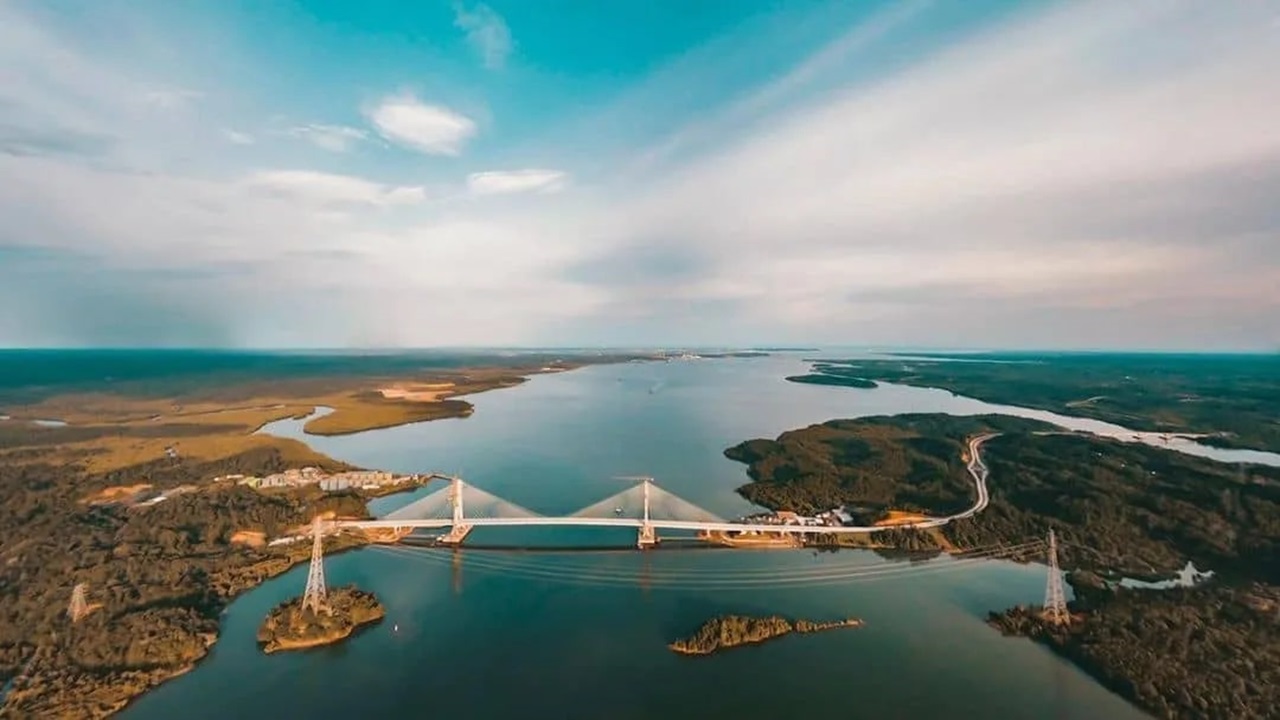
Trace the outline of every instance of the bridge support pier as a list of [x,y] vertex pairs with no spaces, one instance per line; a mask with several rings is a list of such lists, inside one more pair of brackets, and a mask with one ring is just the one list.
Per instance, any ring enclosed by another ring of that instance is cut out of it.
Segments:
[[440,538],[441,543],[452,545],[460,545],[472,528],[471,524],[465,522],[463,495],[464,484],[461,478],[453,477],[451,481],[450,492],[450,501],[452,508],[453,523],[449,532]]
[[655,528],[651,525],[645,524],[639,530],[637,546],[640,549],[648,549],[654,547],[658,542]]
[[472,529],[472,524],[461,523],[451,527],[450,531],[439,538],[439,542],[444,544],[455,545],[461,544],[462,542]]

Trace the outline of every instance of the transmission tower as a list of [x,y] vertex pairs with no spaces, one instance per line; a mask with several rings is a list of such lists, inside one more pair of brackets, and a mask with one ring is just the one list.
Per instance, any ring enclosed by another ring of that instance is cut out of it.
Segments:
[[313,547],[306,587],[301,606],[302,610],[309,609],[315,613],[328,610],[326,598],[326,587],[324,574],[323,561],[322,522],[320,517],[316,516],[313,523]]
[[77,622],[87,615],[89,611],[87,600],[87,583],[80,583],[74,586],[67,613],[73,623]]
[[1056,537],[1052,528],[1049,532],[1048,545],[1048,575],[1046,587],[1043,615],[1044,620],[1055,625],[1067,624],[1070,619],[1066,604],[1062,579],[1058,563]]

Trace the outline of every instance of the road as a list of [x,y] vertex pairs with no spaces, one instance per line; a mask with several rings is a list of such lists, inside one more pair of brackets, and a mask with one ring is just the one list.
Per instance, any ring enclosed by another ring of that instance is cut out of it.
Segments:
[[[955,520],[971,517],[985,509],[990,501],[987,483],[989,472],[981,456],[981,445],[999,434],[994,433],[970,437],[967,445],[969,458],[967,469],[974,481],[976,492],[976,502],[968,509],[952,515],[890,526],[817,526],[669,520],[651,519],[649,525],[657,529],[784,533],[801,534],[869,534],[904,528],[923,529],[941,527]],[[494,526],[580,526],[641,528],[644,524],[641,519],[579,516],[555,517],[534,516],[530,517],[465,518],[465,524],[473,527]],[[444,528],[453,526],[452,519],[392,520],[337,521],[335,526],[351,528]]]

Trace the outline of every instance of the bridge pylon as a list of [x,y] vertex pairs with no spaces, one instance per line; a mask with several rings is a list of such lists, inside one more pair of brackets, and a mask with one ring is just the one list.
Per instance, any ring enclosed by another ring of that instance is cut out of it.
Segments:
[[643,503],[643,515],[642,524],[639,530],[637,545],[639,549],[646,549],[654,547],[658,541],[656,530],[651,521],[650,514],[652,479],[646,478],[642,481]]
[[460,544],[472,529],[472,525],[465,522],[463,495],[465,484],[461,478],[454,476],[451,480],[449,500],[452,508],[452,525],[450,531],[439,538],[439,542],[454,545]]

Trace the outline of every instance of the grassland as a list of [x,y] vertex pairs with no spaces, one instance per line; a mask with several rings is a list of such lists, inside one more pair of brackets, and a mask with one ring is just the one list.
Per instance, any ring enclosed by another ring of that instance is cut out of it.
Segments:
[[[367,377],[306,378],[265,384],[256,382],[211,388],[204,385],[172,396],[134,395],[94,392],[53,395],[28,404],[5,407],[10,420],[0,421],[0,461],[21,462],[30,447],[57,448],[60,459],[80,464],[91,473],[104,473],[166,458],[172,453],[198,462],[211,462],[258,450],[275,450],[288,462],[304,465],[321,463],[324,458],[296,440],[256,434],[263,425],[280,419],[308,417],[317,407],[330,407],[334,411],[306,422],[304,432],[314,435],[339,435],[445,418],[467,417],[474,409],[462,396],[519,385],[530,375],[576,367],[566,361],[547,366],[504,368],[453,369],[397,378],[375,376]],[[397,396],[397,390],[429,384],[435,391]],[[29,421],[53,418],[68,423],[64,427],[43,427]]]

